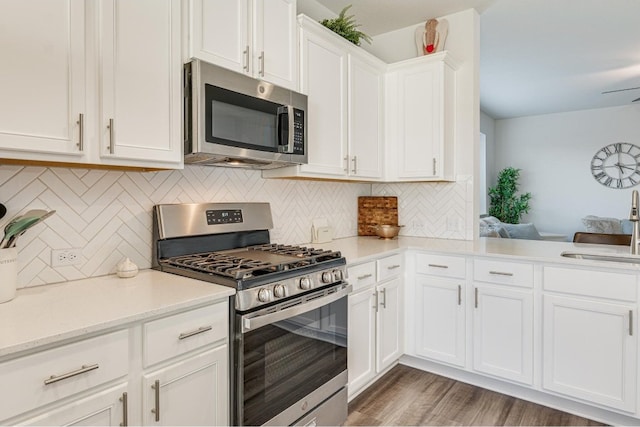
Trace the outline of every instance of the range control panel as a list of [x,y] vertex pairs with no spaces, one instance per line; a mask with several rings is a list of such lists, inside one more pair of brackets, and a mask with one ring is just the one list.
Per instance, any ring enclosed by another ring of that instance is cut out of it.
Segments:
[[206,210],[207,224],[210,225],[228,224],[237,223],[242,223],[243,221],[242,211],[239,208],[234,210]]

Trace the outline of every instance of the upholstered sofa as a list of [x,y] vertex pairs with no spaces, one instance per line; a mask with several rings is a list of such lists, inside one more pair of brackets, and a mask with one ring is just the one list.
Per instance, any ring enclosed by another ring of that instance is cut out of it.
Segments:
[[513,224],[504,223],[492,216],[484,216],[479,219],[480,237],[492,237],[518,239],[539,240],[543,238],[536,228],[533,223]]

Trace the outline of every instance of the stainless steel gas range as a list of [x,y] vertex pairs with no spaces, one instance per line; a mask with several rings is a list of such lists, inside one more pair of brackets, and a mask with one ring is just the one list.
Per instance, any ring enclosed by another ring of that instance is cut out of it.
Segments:
[[153,267],[168,272],[235,288],[238,292],[232,298],[230,359],[233,367],[230,378],[231,413],[233,425],[341,425],[347,418],[347,296],[351,288],[346,281],[346,261],[339,252],[270,243],[269,229],[273,227],[270,207],[267,203],[156,204],[153,211]]

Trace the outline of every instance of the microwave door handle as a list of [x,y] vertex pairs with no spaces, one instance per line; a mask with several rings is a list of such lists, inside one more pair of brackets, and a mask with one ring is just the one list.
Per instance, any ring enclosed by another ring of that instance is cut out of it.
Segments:
[[245,333],[273,323],[311,311],[336,301],[350,293],[352,289],[352,285],[347,285],[340,290],[320,298],[276,312],[253,317],[246,315],[241,317],[241,332]]
[[[282,106],[278,108],[278,145],[279,143],[278,151],[282,153],[293,153],[294,147],[294,139],[295,135],[294,132],[295,128],[294,117],[294,110],[293,106],[290,105],[286,106]],[[284,127],[286,126],[287,132],[285,141],[285,136]],[[282,119],[286,116],[286,120]]]

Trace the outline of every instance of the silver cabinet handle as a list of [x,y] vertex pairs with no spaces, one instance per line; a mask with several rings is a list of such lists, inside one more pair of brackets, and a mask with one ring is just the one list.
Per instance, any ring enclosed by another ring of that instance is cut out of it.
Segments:
[[475,296],[475,308],[478,308],[478,288],[475,288],[475,292],[474,290]]
[[631,310],[629,310],[629,335],[632,336],[633,336],[633,311]]
[[450,268],[446,265],[434,264],[428,264],[428,267],[437,268],[446,269]]
[[114,123],[114,119],[110,117],[108,126],[109,132],[110,143],[109,146],[109,152],[110,154],[114,154],[115,150],[115,136]]
[[261,51],[261,53],[258,59],[259,59],[260,63],[259,70],[259,76],[264,77],[265,73],[264,62],[265,64],[265,56],[264,51]]
[[372,274],[364,274],[366,275],[359,276],[358,275],[357,280],[363,280],[369,278],[373,276]]
[[349,160],[348,156],[345,156],[343,160],[344,160],[345,164],[344,172],[348,172],[348,166]]
[[207,332],[212,330],[212,326],[203,326],[205,327],[201,327],[196,330],[184,333],[181,333],[177,339],[182,340],[202,333]]
[[387,269],[390,270],[396,269],[402,267],[399,265],[391,265],[393,266],[388,266]]
[[244,61],[243,69],[247,72],[249,72],[250,66],[250,49],[248,45],[247,45],[245,50],[243,51]]
[[381,304],[384,309],[386,309],[386,289],[384,288],[382,288],[380,292],[382,293],[382,300]]
[[155,414],[155,421],[158,422],[160,421],[160,381],[156,380],[154,384],[150,387],[155,390],[155,407],[150,411]]
[[458,305],[460,306],[462,302],[462,289],[461,285],[458,285]]
[[123,403],[123,420],[121,424],[120,422],[120,426],[124,427],[128,426],[128,396],[127,392],[124,392],[120,398],[119,400]]
[[433,158],[433,175],[436,175],[436,170],[437,172],[436,165],[436,158]]
[[378,313],[378,308],[379,300],[378,293],[376,290],[373,294],[375,297],[375,302],[373,307]]
[[83,365],[80,369],[67,373],[60,375],[52,375],[47,379],[44,380],[44,385],[48,385],[54,383],[79,375],[95,370],[99,368],[99,364],[94,364],[92,365]]
[[77,146],[78,146],[78,149],[81,153],[84,149],[84,114],[80,112],[78,121],[76,123],[78,124],[79,128],[79,138]]
[[493,271],[489,271],[490,276],[491,275],[495,275],[506,276],[510,277],[514,275],[513,273],[507,272]]
[[353,164],[353,169],[352,171],[355,175],[357,172],[357,156],[353,156],[352,160]]

